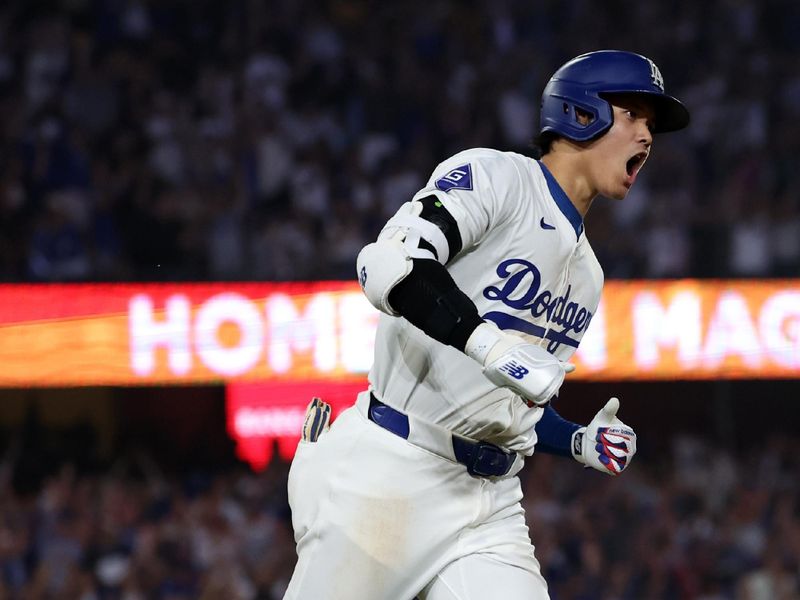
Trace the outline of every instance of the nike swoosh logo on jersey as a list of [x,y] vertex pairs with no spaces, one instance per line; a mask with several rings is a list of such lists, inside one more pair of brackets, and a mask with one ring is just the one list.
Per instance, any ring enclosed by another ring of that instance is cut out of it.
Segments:
[[552,230],[556,229],[556,227],[545,222],[543,218],[541,218],[540,221],[540,226],[544,229],[548,230]]

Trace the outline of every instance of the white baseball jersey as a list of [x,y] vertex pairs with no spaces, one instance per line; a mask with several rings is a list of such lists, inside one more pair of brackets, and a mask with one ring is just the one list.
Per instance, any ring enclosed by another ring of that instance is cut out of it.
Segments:
[[[456,220],[462,241],[462,250],[446,266],[460,289],[475,303],[482,318],[531,342],[541,344],[563,361],[572,357],[597,308],[603,284],[603,273],[584,233],[580,214],[543,164],[519,154],[480,148],[462,152],[441,163],[414,199],[435,195]],[[479,364],[456,349],[437,342],[404,319],[381,314],[375,344],[375,361],[368,377],[377,396],[392,407],[465,436],[530,456],[537,440],[534,428],[544,409],[530,407],[509,389],[495,387],[483,374]]]

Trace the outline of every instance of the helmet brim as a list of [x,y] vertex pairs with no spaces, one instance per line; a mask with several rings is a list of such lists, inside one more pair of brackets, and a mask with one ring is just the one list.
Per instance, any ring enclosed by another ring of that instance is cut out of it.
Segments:
[[653,108],[655,112],[655,121],[653,133],[663,133],[676,131],[686,128],[690,122],[690,113],[683,103],[673,96],[648,90],[622,90],[618,91],[605,91],[598,94],[608,100],[617,95],[630,95],[639,96],[646,100]]

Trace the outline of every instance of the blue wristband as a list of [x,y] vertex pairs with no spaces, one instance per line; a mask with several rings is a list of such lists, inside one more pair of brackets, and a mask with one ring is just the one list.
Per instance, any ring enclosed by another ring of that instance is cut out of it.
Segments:
[[543,416],[534,428],[538,439],[535,449],[536,452],[542,452],[572,458],[571,444],[573,433],[582,427],[575,423],[568,421],[559,415],[550,403],[545,407]]

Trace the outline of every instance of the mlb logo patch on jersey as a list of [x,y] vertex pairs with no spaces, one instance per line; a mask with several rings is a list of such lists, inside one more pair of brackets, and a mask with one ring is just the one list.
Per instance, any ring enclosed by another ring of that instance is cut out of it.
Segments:
[[469,163],[453,169],[435,182],[435,187],[440,190],[446,192],[454,189],[473,190],[471,167]]

